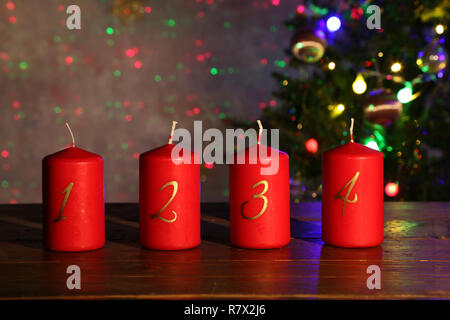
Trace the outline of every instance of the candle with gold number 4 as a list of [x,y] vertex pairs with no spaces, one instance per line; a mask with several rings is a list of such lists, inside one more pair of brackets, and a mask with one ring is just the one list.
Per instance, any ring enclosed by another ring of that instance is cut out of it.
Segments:
[[350,142],[328,151],[323,154],[322,165],[322,238],[325,243],[341,247],[372,247],[381,244],[383,240],[383,154],[353,141],[353,119],[352,117],[350,131]]

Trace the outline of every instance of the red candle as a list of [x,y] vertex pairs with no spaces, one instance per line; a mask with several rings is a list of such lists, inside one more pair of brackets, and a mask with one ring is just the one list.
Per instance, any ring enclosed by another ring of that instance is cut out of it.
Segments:
[[57,251],[86,251],[103,247],[105,242],[104,193],[103,159],[98,155],[76,147],[70,127],[67,125],[72,136],[72,147],[47,156],[43,160],[43,231],[44,245],[47,249]]
[[353,141],[353,118],[350,130],[351,142],[328,151],[323,154],[322,165],[322,238],[325,243],[341,247],[371,247],[380,245],[383,240],[383,154]]
[[[172,152],[175,147],[172,143],[172,138],[176,123],[174,120],[170,138],[168,144],[141,154],[139,168],[140,235],[140,242],[142,246],[152,249],[167,250],[175,250],[191,248],[200,245],[200,165],[194,163],[194,154],[183,148],[178,158],[172,159]],[[191,160],[191,164],[181,163],[176,163],[184,157],[187,151]]]
[[[262,129],[259,120],[260,132],[257,145],[244,150],[245,164],[238,164],[236,160],[240,155],[236,154],[234,163],[229,166],[230,210],[230,236],[232,244],[238,247],[259,249],[283,247],[289,243],[290,237],[289,156],[285,153],[259,143]],[[261,168],[270,166],[271,159],[278,154],[279,164],[278,171],[272,175],[261,175]],[[256,163],[251,164],[250,160],[256,154]],[[262,156],[259,149],[263,149]]]

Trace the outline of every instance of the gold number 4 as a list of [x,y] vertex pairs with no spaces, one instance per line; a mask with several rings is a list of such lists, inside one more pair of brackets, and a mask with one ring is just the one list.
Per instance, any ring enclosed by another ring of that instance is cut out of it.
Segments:
[[267,191],[269,186],[267,181],[265,180],[261,180],[253,185],[252,188],[253,189],[262,184],[264,187],[263,191],[257,194],[253,195],[253,199],[262,198],[264,202],[263,206],[259,213],[253,217],[249,217],[244,214],[244,208],[248,201],[243,202],[241,206],[241,215],[244,219],[251,220],[259,218],[266,210],[267,209],[268,201],[267,197],[264,195]]
[[176,221],[177,217],[177,213],[176,212],[172,210],[172,212],[174,216],[171,220],[167,219],[160,216],[160,213],[166,209],[167,207],[173,200],[176,195],[178,189],[178,185],[177,181],[170,181],[164,185],[159,189],[159,193],[160,192],[167,187],[171,185],[173,186],[173,191],[171,196],[167,203],[155,214],[151,215],[151,219],[156,218],[158,218],[163,221],[168,223],[172,223]]
[[60,209],[58,217],[54,220],[54,223],[65,219],[68,217],[64,217],[63,218],[62,213],[66,204],[71,191],[74,184],[73,182],[70,182],[68,186],[66,187],[62,193],[64,194],[65,192],[65,195],[61,209]]
[[[344,201],[343,206],[342,213],[343,217],[345,213],[345,206],[347,202],[349,203],[353,203],[357,202],[358,198],[356,192],[353,200],[349,200],[349,197],[352,190],[359,176],[360,172],[358,171],[351,180],[346,183],[337,193],[335,196],[335,199],[341,199]],[[347,192],[345,196],[340,195],[341,191],[342,192],[347,186],[348,188]]]

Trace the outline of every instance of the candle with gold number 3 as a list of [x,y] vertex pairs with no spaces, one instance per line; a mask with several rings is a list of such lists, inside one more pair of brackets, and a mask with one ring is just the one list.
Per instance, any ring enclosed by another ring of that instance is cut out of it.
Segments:
[[[239,152],[235,157],[234,163],[229,166],[230,184],[230,237],[233,244],[240,247],[258,249],[275,248],[287,245],[290,240],[290,214],[289,191],[289,158],[286,153],[264,145],[260,143],[262,130],[261,122],[257,120],[260,127],[257,144],[241,151],[244,155],[245,163],[241,164],[237,163]],[[261,168],[268,167],[274,156],[278,156],[278,170],[272,174],[262,175]]]

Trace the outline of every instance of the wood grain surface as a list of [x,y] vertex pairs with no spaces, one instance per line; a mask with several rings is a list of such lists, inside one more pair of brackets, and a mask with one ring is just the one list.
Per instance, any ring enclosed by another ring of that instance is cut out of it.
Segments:
[[[0,205],[0,299],[180,299],[407,299],[450,299],[450,203],[385,202],[385,240],[380,247],[365,249],[346,249],[327,246],[321,241],[320,202],[292,204],[291,215],[292,240],[286,248],[267,250],[251,250],[236,248],[229,244],[228,205],[219,203],[202,203],[202,244],[194,249],[173,252],[148,250],[141,247],[138,242],[138,204],[106,204],[106,244],[104,248],[94,251],[78,253],[62,253],[45,251],[42,246],[41,205]],[[68,290],[66,284],[67,277],[66,268],[70,265],[78,265],[81,269],[81,290]],[[381,290],[369,290],[365,283],[370,275],[366,273],[368,265],[378,265],[381,269]]]

